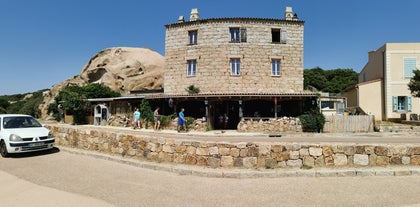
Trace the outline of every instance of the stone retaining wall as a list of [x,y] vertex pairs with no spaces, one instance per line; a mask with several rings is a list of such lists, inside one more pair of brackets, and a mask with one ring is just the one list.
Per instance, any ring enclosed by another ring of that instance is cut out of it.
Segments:
[[234,143],[222,142],[213,142],[199,141],[199,137],[193,141],[177,138],[164,138],[172,136],[168,134],[163,137],[160,133],[148,135],[142,134],[138,131],[118,130],[106,130],[102,128],[83,126],[61,125],[47,125],[56,138],[57,145],[117,155],[144,160],[192,165],[205,166],[216,168],[222,167],[233,168],[264,168],[317,167],[346,167],[369,166],[397,166],[420,165],[420,145],[388,144],[384,145],[366,144],[342,144],[338,143],[326,144],[312,144],[269,142],[240,142]]
[[262,119],[240,119],[242,120],[238,123],[237,130],[240,132],[260,132],[267,133],[290,132],[302,132],[302,126],[300,121],[299,118],[291,117],[281,117],[279,118],[270,118],[266,120]]

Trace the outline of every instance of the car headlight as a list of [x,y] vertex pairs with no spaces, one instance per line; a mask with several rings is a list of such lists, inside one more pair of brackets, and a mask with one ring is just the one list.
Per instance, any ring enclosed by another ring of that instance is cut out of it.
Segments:
[[51,131],[48,133],[48,138],[53,138],[53,135]]
[[19,136],[15,134],[11,134],[9,137],[9,140],[12,141],[22,141],[22,138]]

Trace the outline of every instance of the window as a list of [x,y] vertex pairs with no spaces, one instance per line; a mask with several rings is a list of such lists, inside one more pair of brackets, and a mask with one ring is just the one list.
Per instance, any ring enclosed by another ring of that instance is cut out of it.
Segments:
[[231,70],[231,75],[240,75],[240,59],[237,59],[235,58],[230,60]]
[[272,29],[272,42],[275,43],[280,43],[285,44],[287,41],[287,32],[286,30],[276,29]]
[[190,31],[188,32],[189,38],[189,43],[190,45],[194,45],[197,44],[198,31],[196,30],[192,31]]
[[272,29],[272,42],[275,43],[280,43],[280,29]]
[[393,110],[394,112],[401,111],[409,111],[409,113],[412,109],[412,97],[406,96],[393,96]]
[[275,76],[280,76],[280,60],[278,59],[272,59],[272,69],[271,67],[272,75]]
[[196,74],[196,60],[188,60],[187,63],[188,67],[187,68],[187,76],[195,76]]
[[413,71],[414,70],[416,70],[416,58],[404,58],[404,77],[406,78],[410,78],[414,76]]
[[231,42],[247,42],[247,37],[246,28],[230,28],[230,36]]
[[321,109],[327,109],[325,110],[330,109],[334,109],[335,107],[334,108],[334,104],[335,106],[334,101],[321,101]]
[[247,37],[246,28],[240,28],[240,36],[241,42],[247,42]]
[[238,38],[240,38],[239,33],[239,28],[230,28],[231,43],[232,42],[239,42],[240,39]]

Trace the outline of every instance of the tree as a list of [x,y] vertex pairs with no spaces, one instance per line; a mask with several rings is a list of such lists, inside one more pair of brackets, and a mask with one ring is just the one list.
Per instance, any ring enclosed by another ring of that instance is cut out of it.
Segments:
[[6,99],[0,98],[0,113],[6,113],[7,108],[10,106],[9,100],[8,102]]
[[316,68],[304,70],[304,88],[308,90],[310,86],[314,87],[320,91],[325,92],[336,93],[340,93],[344,91],[348,87],[357,83],[357,73],[351,69],[344,69],[324,70],[318,67]]
[[104,98],[119,97],[120,95],[120,93],[114,91],[108,87],[103,85],[104,84],[92,83],[94,84],[85,85],[87,86],[83,87],[84,95],[88,98]]
[[90,84],[82,87],[78,86],[68,86],[62,89],[59,93],[55,98],[55,103],[48,106],[48,111],[54,113],[54,117],[61,117],[55,113],[59,113],[58,109],[58,105],[61,104],[63,109],[69,114],[73,115],[75,124],[84,124],[85,120],[85,116],[89,109],[86,100],[90,98],[104,98],[117,97],[121,95],[117,92],[113,91],[108,87],[102,84],[98,84]]
[[29,98],[23,101],[23,106],[19,109],[19,113],[24,114],[28,114],[33,116],[36,118],[42,117],[41,116],[41,109],[40,111],[39,106],[44,100],[43,93],[42,91],[38,91],[38,92],[33,93],[31,98]]
[[408,87],[411,92],[411,94],[415,97],[420,97],[420,70],[413,70],[414,75],[410,80]]
[[319,90],[321,90],[325,88],[327,83],[327,80],[325,76],[324,70],[320,69],[322,68],[317,67],[317,68],[310,69],[308,70],[304,70],[304,87],[305,89],[309,89],[309,86],[311,86]]
[[148,100],[144,99],[142,99],[139,109],[142,117],[145,121],[145,128],[148,128],[149,122],[153,125],[154,119],[154,117],[153,112],[149,103]]
[[327,87],[323,89],[327,92],[335,93],[339,93],[343,92],[346,88],[357,83],[357,73],[354,71],[350,69],[337,69],[333,70],[327,70],[326,73],[326,78],[328,81]]

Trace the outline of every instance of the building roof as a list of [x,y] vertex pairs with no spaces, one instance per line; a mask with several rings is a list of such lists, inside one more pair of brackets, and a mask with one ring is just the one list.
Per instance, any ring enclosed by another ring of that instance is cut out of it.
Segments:
[[87,101],[92,102],[108,102],[120,100],[148,99],[155,99],[178,98],[215,98],[238,97],[244,98],[257,97],[316,97],[319,93],[309,92],[301,92],[299,93],[210,93],[188,94],[174,94],[154,93],[138,94],[131,96],[118,97],[106,98],[95,98],[87,99]]
[[238,22],[272,22],[279,23],[277,22],[294,23],[302,24],[305,22],[302,20],[297,20],[299,19],[293,20],[278,19],[270,18],[261,18],[237,17],[233,17],[231,18],[215,18],[201,19],[194,21],[177,22],[175,23],[165,25],[166,28],[181,26],[191,25],[198,24],[206,23],[223,22],[233,21]]
[[142,99],[146,97],[143,95],[141,96],[128,96],[120,97],[104,98],[95,98],[87,99],[87,101],[92,102],[107,102],[121,100],[125,100],[138,99]]
[[233,97],[312,97],[317,96],[318,93],[308,92],[302,92],[298,93],[210,93],[188,94],[163,94],[165,93],[159,94],[150,94],[146,95],[147,100],[148,99],[170,98],[212,98]]

